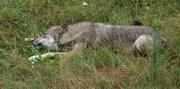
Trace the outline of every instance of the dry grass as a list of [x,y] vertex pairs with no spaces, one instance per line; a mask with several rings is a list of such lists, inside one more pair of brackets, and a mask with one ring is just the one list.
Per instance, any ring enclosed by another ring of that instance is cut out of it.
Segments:
[[[180,47],[180,23],[179,25],[180,17],[180,11],[179,0],[113,0],[109,1],[105,0],[87,0],[88,6],[86,7],[82,6],[82,0],[0,0],[0,89],[179,89],[180,81],[180,72],[179,63],[180,57],[179,53]],[[118,53],[116,54],[105,48],[100,50],[86,50],[75,57],[69,58],[72,60],[65,62],[62,66],[59,62],[64,58],[58,57],[51,57],[36,64],[35,68],[32,68],[30,63],[27,58],[33,55],[45,52],[46,50],[41,51],[33,48],[30,42],[25,42],[23,38],[30,37],[35,37],[37,33],[54,25],[64,24],[68,21],[72,22],[79,19],[84,19],[97,22],[102,22],[112,24],[126,24],[130,25],[134,19],[139,19],[147,26],[151,26],[158,32],[167,38],[168,38],[169,42],[168,46],[157,52],[155,65],[153,65],[152,56],[147,58],[137,57],[123,53]]]

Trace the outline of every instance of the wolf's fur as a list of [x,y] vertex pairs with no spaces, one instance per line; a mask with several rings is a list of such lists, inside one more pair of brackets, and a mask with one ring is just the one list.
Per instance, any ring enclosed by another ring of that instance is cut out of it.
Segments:
[[[157,34],[151,27],[143,26],[132,26],[112,25],[100,23],[88,22],[79,22],[77,23],[76,23],[64,26],[54,26],[44,32],[44,34],[35,40],[34,39],[33,45],[38,48],[45,47],[52,49],[54,49],[60,51],[64,51],[62,50],[65,46],[69,45],[72,47],[72,51],[70,52],[66,52],[69,54],[73,54],[77,53],[88,46],[88,45],[101,44],[110,45],[113,49],[128,48],[137,47],[137,45],[140,41],[141,40],[136,41],[140,36],[144,35],[148,35]],[[147,42],[145,41],[144,41],[142,42]]]
[[138,54],[136,52],[140,53],[144,56],[147,56],[147,54],[153,47],[154,41],[152,36],[150,35],[142,35],[139,37],[138,38],[134,43],[132,48],[133,48],[134,53]]

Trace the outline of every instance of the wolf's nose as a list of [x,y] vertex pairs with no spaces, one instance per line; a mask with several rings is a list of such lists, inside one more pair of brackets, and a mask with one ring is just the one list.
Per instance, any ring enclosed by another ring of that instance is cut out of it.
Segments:
[[36,42],[38,41],[34,41],[33,44],[34,47],[38,48],[42,48],[43,44],[41,43]]
[[38,46],[38,47],[42,46],[42,43],[37,43],[39,44],[33,44],[33,46],[36,46],[34,47]]

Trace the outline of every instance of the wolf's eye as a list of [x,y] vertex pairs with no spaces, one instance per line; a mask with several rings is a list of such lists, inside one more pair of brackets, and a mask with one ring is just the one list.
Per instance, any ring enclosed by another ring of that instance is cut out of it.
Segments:
[[43,38],[48,38],[48,36],[47,35],[43,35]]
[[44,38],[50,38],[50,35],[43,35]]
[[46,35],[48,33],[46,32],[42,32],[43,35]]
[[47,38],[47,36],[45,35],[43,35],[42,38]]

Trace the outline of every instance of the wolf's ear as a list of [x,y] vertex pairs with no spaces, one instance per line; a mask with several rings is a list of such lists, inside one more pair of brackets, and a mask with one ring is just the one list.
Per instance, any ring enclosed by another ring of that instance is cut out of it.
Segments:
[[64,33],[68,31],[68,24],[64,24],[61,26],[61,30],[63,34]]
[[65,28],[61,26],[56,26],[52,29],[54,29],[54,32],[60,35],[65,33],[66,31],[67,33],[67,28]]
[[57,33],[61,33],[62,31],[62,27],[60,26],[54,26],[49,29],[51,29],[55,32]]

